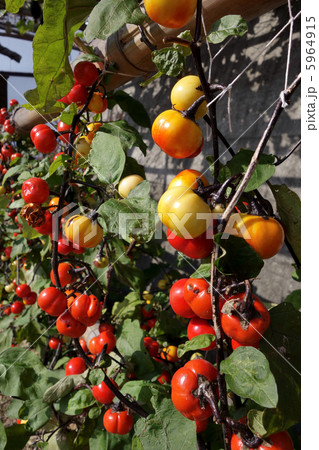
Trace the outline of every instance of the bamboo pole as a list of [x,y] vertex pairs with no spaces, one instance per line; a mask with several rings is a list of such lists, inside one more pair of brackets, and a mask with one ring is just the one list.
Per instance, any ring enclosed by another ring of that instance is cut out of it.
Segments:
[[[128,24],[116,33],[111,36],[105,41],[96,39],[91,44],[94,48],[97,54],[101,55],[106,61],[115,63],[118,68],[118,72],[113,76],[111,81],[105,86],[107,90],[112,90],[121,86],[131,80],[137,77],[146,77],[152,74],[156,69],[151,58],[152,51],[141,39],[141,33],[137,26]],[[205,21],[205,26],[208,31],[214,22],[225,15],[232,14],[239,14],[248,21],[253,19],[286,3],[286,0],[203,0],[203,17]],[[164,36],[176,36],[186,29],[194,31],[195,25],[195,17],[184,27],[179,29],[169,29],[154,23],[147,23],[143,25],[143,29],[150,43],[158,48],[164,47],[163,40]],[[20,135],[27,134],[36,124],[44,123],[48,120],[52,120],[52,115],[41,115],[35,110],[32,111],[21,109],[15,114],[15,120],[16,132]]]

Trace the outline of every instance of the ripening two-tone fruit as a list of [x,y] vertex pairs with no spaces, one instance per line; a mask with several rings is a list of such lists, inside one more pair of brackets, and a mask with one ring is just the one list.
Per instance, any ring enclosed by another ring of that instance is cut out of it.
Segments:
[[138,184],[145,180],[144,179],[144,178],[139,175],[135,174],[134,175],[130,175],[126,177],[121,180],[118,187],[118,191],[121,197],[123,198],[127,198],[131,190],[135,188]]
[[[201,85],[199,77],[193,75],[189,75],[184,77],[177,82],[172,89],[171,94],[171,101],[172,105],[176,110],[181,111],[186,110],[199,98],[203,95],[203,90],[201,89]],[[198,120],[205,116],[207,112],[207,104],[205,100],[204,100],[197,110],[195,116],[195,120]]]
[[65,225],[64,229],[65,235],[69,241],[75,244],[85,248],[94,248],[102,241],[103,237],[103,230],[101,226],[95,221],[86,216],[76,215],[68,219]]
[[145,0],[144,4],[147,15],[155,22],[165,27],[169,28],[173,28],[177,29],[182,27],[188,23],[192,17],[195,11],[197,3],[197,0]]

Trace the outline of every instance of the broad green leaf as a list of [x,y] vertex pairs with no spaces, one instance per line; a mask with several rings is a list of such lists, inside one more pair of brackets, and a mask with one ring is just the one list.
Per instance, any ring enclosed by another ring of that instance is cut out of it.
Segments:
[[122,178],[123,178],[129,175],[133,175],[136,174],[141,176],[144,178],[146,177],[144,168],[139,164],[138,163],[135,158],[134,158],[127,156],[126,158],[126,162],[124,170],[122,174]]
[[280,217],[285,227],[285,231],[286,237],[300,261],[301,259],[301,204],[300,199],[296,193],[291,190],[285,185],[270,185],[273,194],[276,201],[277,209]]
[[75,103],[71,103],[73,104],[68,105],[62,112],[59,120],[68,125],[71,125],[75,114],[77,113],[77,106]]
[[12,259],[16,256],[22,254],[29,253],[31,250],[26,239],[24,238],[18,238],[15,240],[15,244],[13,247],[11,254],[11,259]]
[[[249,181],[245,189],[245,192],[249,192],[253,190],[258,188],[274,175],[275,171],[275,167],[273,164],[275,159],[273,155],[269,155],[261,154],[258,164]],[[254,152],[250,150],[245,149],[241,149],[230,161],[228,161],[226,166],[230,171],[232,176],[240,173],[246,172],[249,165]]]
[[269,364],[265,356],[258,350],[252,347],[239,347],[227,358],[221,362],[221,372],[226,374],[226,381],[229,388],[236,394],[242,397],[251,399],[260,405],[269,408],[276,407],[278,400],[278,393],[275,379],[269,367]]
[[20,34],[22,35],[29,31],[33,31],[35,27],[35,22],[32,20],[28,20],[20,19],[16,24],[16,26]]
[[[0,353],[11,347],[13,335],[13,333],[12,329],[8,329],[5,333],[0,333]],[[0,357],[0,362],[1,360],[1,355]]]
[[49,177],[53,175],[59,168],[60,167],[66,167],[67,165],[67,161],[71,159],[66,155],[59,155],[51,164],[49,168],[48,175],[48,177],[43,177],[44,179]]
[[[186,57],[191,55],[192,52],[191,51],[190,47],[185,46],[174,43],[172,47],[176,49]],[[191,30],[185,30],[176,37],[183,39],[184,39],[190,42],[193,40],[193,37],[190,31]]]
[[179,345],[178,350],[178,357],[180,358],[186,353],[189,351],[199,350],[200,349],[204,349],[210,345],[215,339],[215,335],[211,334],[204,334],[202,335],[196,336],[191,339],[184,344]]
[[152,59],[158,70],[161,74],[165,74],[171,77],[177,77],[185,67],[185,58],[183,54],[179,52],[176,48],[166,47],[159,50],[153,51],[152,55]]
[[38,237],[41,236],[43,236],[34,229],[36,228],[31,227],[26,221],[23,217],[19,217],[22,221],[23,226],[22,231],[22,236],[28,240],[30,240]]
[[216,259],[215,264],[219,271],[226,275],[236,274],[241,280],[257,277],[264,265],[263,261],[247,242],[242,238],[225,234],[216,234],[214,237],[215,242],[223,249],[223,253],[220,257]]
[[294,306],[296,310],[300,310],[301,308],[301,289],[299,289],[292,292],[288,295],[284,301],[288,303],[290,303]]
[[137,292],[131,292],[120,302],[115,302],[112,309],[112,316],[113,314],[115,320],[120,320],[124,318],[128,318],[134,316],[137,307],[145,302],[142,300],[139,293]]
[[165,336],[165,338],[169,340],[173,340],[184,331],[185,336],[186,334],[186,329],[185,324],[176,317],[175,317],[168,311],[161,311],[159,315],[155,325],[150,332],[150,336],[155,338],[158,336]]
[[138,448],[145,450],[149,449],[156,450],[165,450],[174,449],[193,450],[197,448],[195,426],[195,422],[187,419],[177,411],[172,403],[171,399],[166,398],[159,395],[155,395],[152,400],[154,408],[156,412],[145,419],[139,418],[136,422],[134,427],[136,436],[138,437],[140,446]]
[[33,51],[34,75],[37,85],[37,90],[27,95],[27,99],[34,105],[34,101],[38,95],[37,105],[42,106],[45,110],[50,111],[58,99],[66,95],[73,86],[74,80],[68,57],[72,48],[74,33],[83,23],[93,8],[96,4],[95,0],[59,0],[58,2],[54,0],[46,0],[45,4],[43,24],[38,28],[33,41]]
[[56,383],[52,386],[47,389],[43,396],[43,401],[46,403],[51,403],[55,402],[65,396],[69,394],[77,384],[84,383],[86,379],[81,375],[69,375],[61,379]]
[[150,402],[155,392],[162,392],[163,395],[167,395],[167,388],[161,385],[142,380],[137,380],[135,381],[129,381],[122,387],[121,392],[123,395],[130,394],[140,405],[147,404],[151,407]]
[[21,173],[26,166],[16,165],[16,166],[9,168],[9,169],[4,176],[2,181],[2,185],[4,185],[5,181],[9,178],[12,177],[18,173]]
[[141,136],[135,128],[130,125],[124,120],[118,120],[120,121],[109,122],[103,125],[98,131],[110,134],[119,138],[121,142],[123,150],[127,151],[128,150],[136,146],[140,148],[143,154],[146,155],[146,151],[147,147],[143,141]]
[[97,132],[92,142],[91,149],[89,155],[89,162],[101,182],[105,183],[105,185],[111,184],[117,184],[121,177],[125,164],[125,153],[122,147],[120,139],[116,136],[100,132]]
[[94,398],[92,393],[92,391],[86,388],[82,389],[82,388],[73,393],[69,401],[68,402],[68,414],[74,415],[70,412],[72,412],[75,414],[80,413],[84,410],[83,409],[91,406],[96,403],[95,398]]
[[206,280],[210,280],[211,274],[211,263],[204,263],[199,266],[199,267],[191,276],[191,278],[205,278]]
[[138,320],[130,321],[132,320],[126,318],[117,334],[117,347],[121,354],[126,357],[130,357],[131,360],[135,367],[134,372],[137,378],[144,379],[151,379],[154,374],[154,364],[144,346],[144,333],[141,328]]
[[89,448],[96,450],[104,450],[108,449],[113,450],[131,450],[131,434],[121,435],[114,434],[106,432],[102,424],[100,427],[96,427],[92,435],[89,440]]
[[4,426],[2,422],[0,420],[0,450],[4,450],[6,446],[7,440],[7,438]]
[[19,411],[25,401],[18,399],[11,399],[10,403],[6,410],[6,413],[7,417],[13,418],[15,419],[19,417],[18,415]]
[[11,13],[17,13],[22,6],[24,5],[25,1],[26,0],[5,0],[5,2],[6,10]]
[[146,16],[142,13],[136,0],[101,0],[95,7],[90,15],[88,23],[84,35],[87,42],[91,42],[95,38],[104,40],[109,36],[117,31],[124,25],[127,23],[140,24],[145,20]]
[[243,36],[248,30],[248,26],[246,21],[239,15],[228,15],[223,17],[214,23],[211,28],[207,37],[208,41],[214,44],[222,43],[227,37],[232,36]]
[[144,127],[151,128],[151,122],[148,113],[145,108],[143,104],[134,98],[124,91],[118,90],[113,93],[111,97],[108,97],[108,108],[111,109],[117,104],[119,105],[121,109],[127,113],[137,125]]
[[28,427],[31,431],[35,431],[42,427],[48,422],[50,418],[52,413],[52,409],[50,405],[43,403],[42,398],[37,398],[39,399],[34,399],[25,401],[19,412],[19,417],[25,420],[28,420]]

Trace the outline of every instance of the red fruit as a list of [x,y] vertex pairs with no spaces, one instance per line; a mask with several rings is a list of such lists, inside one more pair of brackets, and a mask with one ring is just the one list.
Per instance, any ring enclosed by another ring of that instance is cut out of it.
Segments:
[[197,316],[192,310],[189,305],[185,300],[184,295],[184,288],[185,284],[188,280],[186,277],[175,282],[172,286],[170,290],[169,297],[170,304],[174,312],[181,317],[188,318],[192,318]]
[[49,344],[50,349],[54,350],[58,350],[57,349],[61,343],[61,340],[57,339],[59,338],[53,337],[49,340],[49,342],[48,346]]
[[53,220],[52,215],[49,211],[45,211],[45,223],[38,227],[35,227],[35,230],[39,233],[43,235],[51,235],[51,234],[53,230],[53,226],[52,224]]
[[[92,386],[92,393],[95,399],[99,402],[105,404],[110,404],[115,396],[115,395],[106,384],[103,380],[99,385],[96,385]],[[113,380],[110,380],[117,389],[118,387],[117,383]]]
[[71,359],[70,359],[66,365],[65,371],[65,375],[67,376],[71,375],[82,374],[86,369],[86,365],[84,360],[80,357],[75,357]]
[[[73,282],[76,278],[75,276],[70,273],[72,271],[73,267],[70,263],[63,262],[58,265],[58,273],[60,282],[62,287],[63,287]],[[53,270],[51,270],[50,275],[51,282],[55,285],[55,282]]]
[[[204,319],[212,319],[212,309],[211,300],[210,285],[205,279],[201,278],[191,278],[184,284],[184,297],[186,301],[197,316]],[[224,301],[221,297],[219,300],[219,305],[220,309],[222,308]]]
[[16,314],[20,314],[22,312],[24,308],[24,304],[20,301],[15,301],[11,306],[11,313]]
[[82,61],[78,63],[77,63],[74,69],[74,74],[75,80],[76,82],[88,87],[92,85],[97,79],[99,77],[99,73],[98,70],[93,63],[86,61]]
[[116,339],[114,335],[111,331],[102,331],[99,336],[95,338],[92,338],[90,342],[89,343],[89,349],[92,354],[96,355],[102,352],[103,347],[106,343],[108,344],[106,352],[108,354],[113,350],[116,344]]
[[13,153],[13,149],[10,144],[4,144],[1,148],[1,152],[5,160],[6,160],[11,157],[11,156]]
[[167,237],[168,241],[172,247],[179,251],[183,253],[187,256],[191,258],[198,259],[205,258],[210,255],[214,247],[214,243],[211,230],[206,231],[201,235],[195,238],[185,239],[175,235],[171,230],[167,229]]
[[197,434],[202,432],[206,430],[209,420],[210,419],[205,419],[207,420],[195,421],[196,427],[196,432]]
[[[190,340],[194,337],[205,334],[211,334],[215,335],[215,333],[214,329],[209,323],[207,320],[196,317],[191,319],[188,325],[187,332],[188,339]],[[200,350],[206,351],[210,350],[216,347],[216,341],[213,341],[208,347],[204,348]]]
[[58,156],[66,154],[64,152],[60,152],[58,153],[53,157],[53,161],[55,161],[56,160]]
[[50,315],[54,316],[58,316],[64,312],[67,306],[67,300],[65,294],[58,289],[54,287],[49,287],[41,291],[38,298],[38,304],[40,308]]
[[3,314],[6,315],[10,315],[11,313],[11,307],[7,307],[3,310]]
[[169,384],[171,379],[170,376],[169,372],[165,370],[162,373],[157,379],[158,382],[163,385],[164,384]]
[[58,253],[62,255],[67,255],[73,251],[73,247],[71,242],[67,240],[64,236],[60,236],[58,242]]
[[80,337],[79,342],[84,352],[87,353],[89,351],[85,340],[82,337],[81,339]]
[[203,138],[201,143],[197,150],[194,153],[187,157],[187,159],[192,159],[199,155],[201,152],[203,148],[204,144],[204,138]]
[[5,248],[4,251],[6,257],[10,258],[12,249],[12,246],[9,246]]
[[32,141],[33,141],[35,134],[42,129],[46,129],[47,127],[47,125],[45,124],[40,124],[35,126],[31,129],[30,136]]
[[15,99],[10,99],[9,104],[11,106],[17,105],[20,103]]
[[34,177],[25,181],[22,186],[22,195],[25,202],[28,203],[42,204],[42,203],[46,202],[49,196],[49,187],[46,181],[40,178]]
[[231,343],[232,349],[234,350],[239,347],[244,346],[251,346],[257,349],[259,348],[259,342],[248,345],[241,344],[235,340],[233,339],[232,338]]
[[149,328],[150,329],[154,327],[156,323],[157,319],[156,318],[152,318],[147,320],[147,325]]
[[56,324],[57,329],[60,334],[74,338],[78,338],[84,334],[86,330],[87,326],[83,324],[74,319],[68,311],[66,311],[58,317]]
[[4,125],[4,129],[7,133],[12,134],[14,134],[15,131],[15,127],[10,124],[6,125]]
[[[258,446],[257,450],[294,450],[294,445],[292,439],[287,431],[282,431],[284,432],[279,432],[269,436],[265,439],[265,443]],[[231,450],[242,450],[246,449],[251,450],[253,449],[248,449],[243,443],[239,435],[233,434],[231,440]]]
[[144,340],[144,345],[148,352],[151,357],[154,357],[158,355],[159,349],[159,344],[151,338],[149,337],[145,337]]
[[103,424],[106,430],[112,434],[116,434],[123,435],[129,433],[133,426],[133,416],[130,411],[126,411],[116,412],[109,408],[105,413],[103,417]]
[[31,290],[30,286],[26,284],[22,284],[18,286],[17,285],[16,291],[16,295],[21,298],[23,298],[30,294]]
[[68,95],[69,102],[71,103],[75,103],[80,106],[80,105],[84,105],[86,102],[88,97],[88,93],[86,87],[82,84],[75,84],[70,91]]
[[[59,133],[70,130],[71,129],[71,125],[68,125],[64,123],[61,121],[59,121],[58,124],[57,129],[58,133]],[[70,134],[68,133],[64,134],[60,134],[59,137],[60,140],[67,144],[69,143]],[[75,130],[76,135],[79,131],[77,127],[76,126]]]
[[25,303],[25,304],[30,305],[35,304],[37,300],[37,294],[35,292],[31,292],[23,298]]
[[17,152],[18,153],[13,153],[10,157],[10,161],[13,161],[17,158],[21,158],[23,155],[21,153]]
[[70,297],[67,302],[69,311],[73,318],[86,325],[91,326],[97,322],[101,315],[102,307],[99,301],[96,296],[77,293],[74,297]]
[[110,332],[114,333],[114,329],[113,325],[105,323],[100,323],[99,328],[99,329],[100,334],[102,331],[112,331]]
[[55,150],[57,145],[56,136],[53,130],[47,125],[43,125],[40,129],[39,126],[33,127],[36,128],[35,132],[32,128],[30,135],[34,145],[38,151],[45,154],[50,153]]
[[142,316],[146,319],[152,318],[154,314],[154,311],[151,307],[149,310],[147,305],[146,308],[143,304],[142,309]]

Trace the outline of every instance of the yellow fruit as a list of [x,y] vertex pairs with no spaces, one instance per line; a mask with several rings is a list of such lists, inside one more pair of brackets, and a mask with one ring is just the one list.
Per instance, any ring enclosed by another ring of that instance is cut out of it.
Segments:
[[131,190],[133,189],[140,183],[145,180],[139,175],[129,175],[121,180],[118,187],[118,191],[121,197],[123,198],[127,198]]
[[88,155],[90,151],[91,147],[90,143],[87,141],[86,137],[84,137],[82,136],[79,140],[76,145],[76,151],[81,157],[86,158]]
[[[203,95],[203,91],[200,89],[201,85],[199,77],[194,75],[190,75],[184,77],[177,82],[174,86],[171,92],[171,102],[174,108],[180,111],[188,109],[194,102],[196,100]],[[198,120],[204,116],[207,112],[207,105],[205,100],[198,109],[195,116],[195,119]]]
[[102,241],[103,237],[103,229],[96,221],[92,221],[89,217],[78,215],[76,215],[67,220],[64,230],[67,239],[73,243],[85,248],[94,248]]

